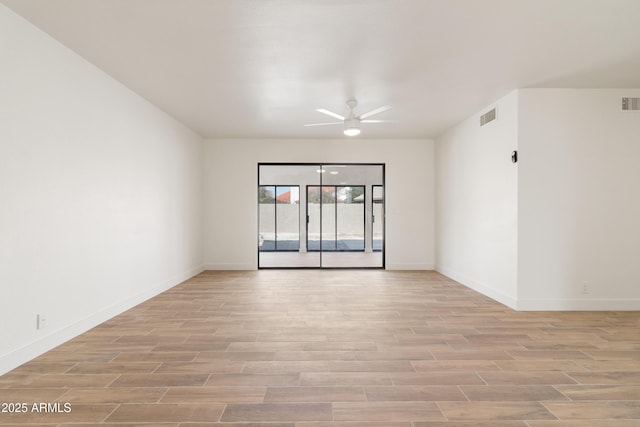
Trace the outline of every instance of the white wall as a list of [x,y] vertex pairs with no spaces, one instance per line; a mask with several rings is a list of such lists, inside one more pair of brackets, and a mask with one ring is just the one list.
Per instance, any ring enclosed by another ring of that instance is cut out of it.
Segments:
[[[511,152],[517,149],[518,127],[517,92],[513,92],[454,127],[436,139],[436,270],[513,308],[517,299],[517,199],[518,165],[511,162]],[[479,116],[496,106],[498,119],[480,128]]]
[[[89,328],[201,271],[202,267],[202,139],[4,7],[0,7],[0,222],[0,374],[7,371]],[[48,327],[36,331],[37,313],[48,316]]]
[[[482,128],[478,127],[478,117],[494,105],[489,106],[436,139],[436,269],[468,286],[512,307],[522,310],[640,310],[640,264],[638,258],[640,243],[640,168],[637,163],[640,158],[640,112],[621,112],[621,97],[640,97],[640,89],[524,89],[513,93],[498,101],[498,120]],[[516,148],[520,154],[517,166],[509,163],[509,153]]]
[[605,90],[527,89],[519,92],[520,129],[519,198],[519,309],[640,309],[640,112],[622,112],[620,104],[623,96],[640,97],[640,90]]
[[[205,266],[210,269],[257,269],[257,163],[264,162],[386,163],[386,269],[432,269],[434,264],[434,223],[433,142],[429,140],[383,140],[340,139],[338,140],[207,140],[205,146],[205,220],[206,224],[205,243]],[[229,209],[230,204],[237,209]]]

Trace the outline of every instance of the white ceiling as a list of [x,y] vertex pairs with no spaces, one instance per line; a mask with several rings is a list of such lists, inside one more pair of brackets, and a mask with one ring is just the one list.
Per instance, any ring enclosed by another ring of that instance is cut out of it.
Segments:
[[387,104],[394,108],[374,118],[400,120],[397,124],[363,125],[362,138],[431,138],[514,89],[526,87],[640,87],[640,0],[0,0],[0,1],[139,94],[206,137],[253,138],[333,138],[342,136],[341,126],[303,127],[305,123],[333,121],[314,109],[325,108],[346,114],[345,100],[353,96],[360,101],[356,114]]

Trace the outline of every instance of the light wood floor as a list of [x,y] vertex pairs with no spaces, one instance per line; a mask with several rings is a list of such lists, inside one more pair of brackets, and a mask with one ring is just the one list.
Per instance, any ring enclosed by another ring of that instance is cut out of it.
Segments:
[[259,271],[249,272],[206,272],[188,281],[1,377],[0,402],[58,402],[71,404],[71,413],[0,414],[0,424],[115,425],[200,426],[375,427],[640,427],[640,312],[515,312],[434,272],[346,271]]

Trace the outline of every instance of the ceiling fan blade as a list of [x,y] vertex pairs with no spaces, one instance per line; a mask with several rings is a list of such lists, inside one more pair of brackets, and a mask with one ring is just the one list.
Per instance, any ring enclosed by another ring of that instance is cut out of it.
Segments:
[[363,119],[379,114],[392,108],[391,106],[383,106],[358,116],[359,119]]
[[317,109],[316,111],[330,116],[336,118],[340,120],[345,120],[345,117],[331,111],[324,109]]
[[398,120],[377,120],[373,119],[375,120],[361,120],[361,123],[398,123]]
[[328,122],[322,123],[306,124],[304,125],[305,127],[314,126],[333,125],[336,124],[342,124],[345,122],[341,121],[339,122]]

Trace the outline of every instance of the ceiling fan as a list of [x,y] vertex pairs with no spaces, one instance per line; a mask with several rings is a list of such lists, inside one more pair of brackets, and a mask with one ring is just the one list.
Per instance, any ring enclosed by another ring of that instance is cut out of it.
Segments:
[[375,109],[363,114],[356,116],[353,110],[357,105],[357,100],[353,99],[347,100],[347,105],[349,108],[349,113],[347,117],[341,115],[326,109],[317,109],[316,111],[340,120],[341,121],[331,122],[307,124],[303,126],[318,126],[340,124],[344,124],[344,134],[348,136],[355,136],[361,134],[360,125],[362,123],[392,123],[397,122],[392,120],[372,120],[368,118],[391,109],[391,106],[383,106]]

